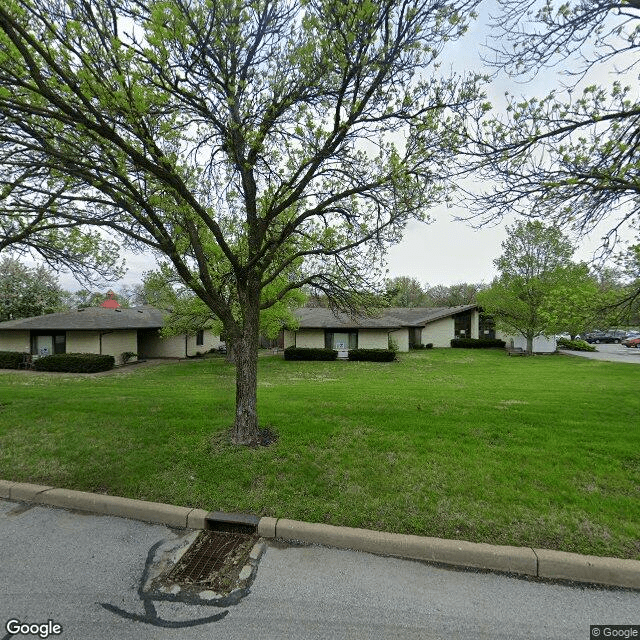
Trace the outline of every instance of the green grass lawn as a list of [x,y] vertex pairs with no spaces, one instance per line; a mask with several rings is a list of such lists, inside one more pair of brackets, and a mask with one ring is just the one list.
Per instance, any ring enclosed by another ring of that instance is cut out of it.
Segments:
[[259,409],[262,425],[278,431],[279,442],[267,448],[240,448],[230,445],[226,431],[234,418],[234,369],[220,358],[128,369],[105,376],[3,372],[0,376],[0,478],[219,510],[234,511],[472,541],[531,546],[640,559],[640,367],[557,355],[510,359],[501,351],[440,350],[401,354],[399,363],[287,362],[276,356],[260,357]]

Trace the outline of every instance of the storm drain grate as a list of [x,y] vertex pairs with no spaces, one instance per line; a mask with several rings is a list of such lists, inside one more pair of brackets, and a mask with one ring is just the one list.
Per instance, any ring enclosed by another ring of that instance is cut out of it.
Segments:
[[258,536],[249,534],[204,530],[198,537],[176,565],[167,575],[168,579],[177,583],[190,584],[210,582],[216,574],[226,571],[244,561],[249,553]]

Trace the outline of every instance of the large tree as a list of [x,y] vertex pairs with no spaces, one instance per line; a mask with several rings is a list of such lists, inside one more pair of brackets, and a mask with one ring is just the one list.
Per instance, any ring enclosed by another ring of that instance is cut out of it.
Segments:
[[54,273],[42,265],[28,266],[14,258],[6,257],[0,260],[0,321],[30,317],[62,310],[64,294]]
[[427,210],[445,197],[443,180],[457,141],[444,133],[445,122],[455,129],[463,111],[477,96],[477,79],[439,79],[434,73],[443,45],[460,35],[479,0],[303,0],[95,0],[6,0],[0,7],[0,142],[12,150],[1,158],[6,167],[54,176],[53,185],[25,178],[24,187],[48,194],[64,179],[66,204],[78,221],[107,228],[131,247],[143,246],[167,258],[178,275],[222,323],[234,343],[237,373],[234,442],[250,443],[258,436],[256,397],[259,313],[277,304],[291,292],[308,284],[345,305],[352,291],[367,290],[386,245],[399,239],[407,219],[425,219]]
[[614,280],[613,286],[608,286],[606,293],[607,304],[604,310],[612,319],[614,324],[625,326],[637,326],[640,322],[640,243],[632,246],[617,256],[618,269],[615,273],[618,277],[617,281]]
[[[86,226],[76,214],[74,207],[78,206],[77,197],[67,180],[56,178],[48,168],[28,166],[13,156],[18,150],[14,144],[0,135],[0,253],[36,259],[56,270],[64,268],[72,273],[79,281],[91,284],[104,278],[117,278],[125,273],[119,257],[118,245],[103,234]],[[0,114],[0,131],[6,126],[9,114]]]
[[[481,111],[467,129],[476,163],[465,162],[464,170],[475,170],[475,187],[484,183],[488,188],[470,193],[478,217],[483,221],[496,220],[515,211],[527,216],[540,215],[550,222],[585,234],[597,228],[606,234],[604,248],[612,248],[622,229],[638,224],[640,209],[640,103],[638,91],[638,64],[640,60],[640,2],[636,0],[575,0],[561,3],[550,0],[499,0],[499,10],[494,21],[500,46],[496,47],[491,61],[521,81],[541,72],[553,77],[548,68],[559,67],[564,74],[564,82],[544,97],[524,98],[509,96],[506,113],[496,116]],[[613,74],[612,83],[601,87],[602,70]]]
[[550,335],[587,320],[592,311],[596,287],[586,265],[571,263],[574,247],[558,228],[546,226],[538,220],[522,221],[507,229],[508,237],[502,244],[503,254],[493,262],[500,273],[490,287],[478,293],[477,300],[485,313],[493,317],[497,327],[509,334],[522,335],[526,340],[528,354],[533,353],[533,340],[540,335]]

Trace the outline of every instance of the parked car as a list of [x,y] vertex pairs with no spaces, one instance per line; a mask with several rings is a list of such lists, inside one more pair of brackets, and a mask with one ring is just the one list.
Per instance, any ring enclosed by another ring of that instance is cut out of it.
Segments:
[[621,330],[615,330],[617,331],[603,332],[594,332],[586,335],[585,340],[589,343],[619,343],[626,338],[626,332]]
[[623,340],[622,344],[627,347],[630,348],[640,348],[640,336],[635,336],[637,337],[631,337],[624,340]]

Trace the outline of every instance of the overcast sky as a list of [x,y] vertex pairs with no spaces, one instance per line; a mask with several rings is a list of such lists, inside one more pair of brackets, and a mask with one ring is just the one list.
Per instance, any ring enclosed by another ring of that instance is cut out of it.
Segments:
[[[454,217],[465,217],[466,210],[436,208],[430,213],[436,222],[428,225],[415,223],[408,226],[402,242],[390,250],[388,267],[390,277],[405,275],[418,279],[421,283],[450,285],[461,282],[490,282],[497,274],[492,261],[501,254],[501,243],[506,237],[505,225],[514,223],[514,219],[489,227],[474,229],[467,223],[456,221]],[[443,57],[450,63],[453,70],[462,73],[468,71],[487,72],[480,55],[489,56],[486,46],[492,36],[487,26],[490,14],[495,14],[495,2],[486,2],[478,19],[470,27],[464,39],[452,44]],[[488,98],[497,113],[505,106],[505,92],[524,97],[543,96],[567,80],[565,73],[569,64],[560,64],[554,69],[548,69],[528,82],[517,81],[500,72],[487,88]],[[574,240],[577,245],[575,260],[591,261],[601,245],[602,238],[609,229],[606,224],[600,226],[589,236]],[[592,69],[580,86],[597,83],[607,86],[619,75],[612,66]],[[634,240],[634,234],[627,229],[622,237],[628,241]],[[637,83],[637,74],[629,80]]]
[[[441,208],[434,209],[430,214],[435,221],[430,224],[412,222],[408,225],[402,242],[390,250],[388,257],[389,277],[406,275],[416,278],[423,284],[435,285],[440,284],[448,285],[463,282],[489,282],[496,274],[492,261],[501,254],[501,243],[506,237],[505,226],[509,221],[495,226],[474,229],[466,223],[455,221],[453,217],[466,215],[464,210]],[[492,1],[484,4],[482,12],[478,20],[471,24],[469,31],[463,39],[446,49],[442,59],[442,71],[449,69],[462,73],[469,71],[485,71],[480,57],[482,48],[488,37],[488,15],[492,8]],[[505,90],[517,96],[543,95],[556,86],[558,78],[553,72],[545,72],[526,84],[516,82],[503,75],[498,76],[488,89],[488,97],[498,112],[504,104]],[[151,256],[127,256],[128,274],[120,281],[105,284],[105,288],[117,289],[121,286],[139,283],[143,271],[154,269],[156,264]],[[575,258],[581,260],[591,260],[606,229],[601,229],[590,237],[581,239]],[[78,289],[79,285],[69,276],[61,275],[60,282],[63,287],[72,290]],[[592,74],[589,82],[610,83],[613,78],[603,71],[595,79]]]

